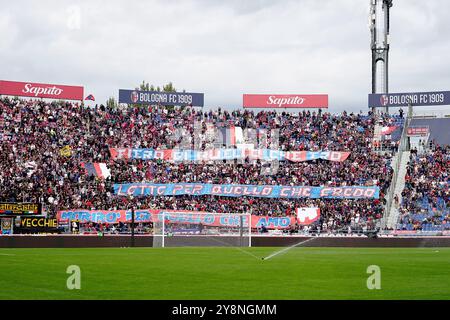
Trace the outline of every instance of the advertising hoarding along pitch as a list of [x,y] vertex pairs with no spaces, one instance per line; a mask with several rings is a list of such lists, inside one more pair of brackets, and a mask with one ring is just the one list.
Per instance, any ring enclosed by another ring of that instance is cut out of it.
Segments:
[[54,99],[77,100],[83,100],[84,90],[83,86],[74,86],[51,84],[36,83],[28,82],[24,82],[10,81],[0,80],[0,95],[22,96],[27,97],[45,98]]
[[269,94],[243,94],[243,107],[246,108],[328,108],[328,95],[324,94],[302,95],[304,94],[288,94],[284,95],[276,94],[271,95]]
[[133,90],[119,89],[119,103],[134,104],[166,105],[187,106],[196,106],[203,107],[204,103],[204,93],[171,92],[167,92],[145,91]]
[[428,92],[406,93],[375,94],[368,94],[368,107],[403,107],[411,105],[412,106],[429,106],[446,105],[450,105],[450,91],[440,91],[436,92]]

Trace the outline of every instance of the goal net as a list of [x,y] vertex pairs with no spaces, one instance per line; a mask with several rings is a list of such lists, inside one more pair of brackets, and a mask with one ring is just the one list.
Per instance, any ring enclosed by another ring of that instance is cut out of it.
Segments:
[[218,246],[241,247],[247,247],[251,246],[251,214],[213,213],[170,212],[161,212],[152,216],[153,226],[153,247],[168,247],[191,246]]

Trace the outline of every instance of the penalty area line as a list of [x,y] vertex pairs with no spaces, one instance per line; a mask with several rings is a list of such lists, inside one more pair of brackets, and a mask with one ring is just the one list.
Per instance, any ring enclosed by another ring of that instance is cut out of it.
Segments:
[[[253,254],[252,253],[245,250],[240,247],[236,247],[232,246],[230,247],[239,251],[255,258],[258,260],[260,259],[259,257]],[[222,244],[223,244],[227,245],[224,247],[229,247],[229,244],[223,241],[221,241],[212,237],[210,237],[212,240]]]
[[312,238],[305,240],[298,243],[285,248],[281,250],[275,252],[266,257],[263,257],[262,260],[268,260],[278,255],[288,251],[293,248],[308,242],[313,240],[316,238]]

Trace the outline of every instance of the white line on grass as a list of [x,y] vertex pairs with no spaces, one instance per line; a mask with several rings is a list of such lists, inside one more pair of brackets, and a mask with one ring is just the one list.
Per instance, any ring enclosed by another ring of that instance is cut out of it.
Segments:
[[238,247],[234,247],[234,248],[255,258],[259,260],[260,260],[260,257],[259,257],[255,255],[250,252],[247,251],[243,249]]
[[207,237],[219,243],[225,244],[226,246],[231,248],[236,249],[259,260],[261,258],[255,255],[250,252],[246,251],[239,247],[230,246],[230,244],[219,240],[214,238],[215,237]]
[[303,244],[315,239],[316,238],[311,238],[304,241],[302,241],[298,243],[285,248],[281,250],[275,252],[268,256],[264,258],[261,259],[263,260],[268,260],[278,255],[288,251],[289,250],[293,248]]

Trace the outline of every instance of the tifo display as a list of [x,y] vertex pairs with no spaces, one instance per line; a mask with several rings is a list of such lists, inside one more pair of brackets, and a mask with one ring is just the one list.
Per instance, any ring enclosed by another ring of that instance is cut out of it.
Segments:
[[[328,106],[328,95],[244,95],[244,106],[249,107],[268,107],[265,102],[283,107],[317,107],[316,111],[284,112],[269,110],[255,112],[247,109],[230,112],[219,108],[204,111],[194,106],[203,105],[203,93],[143,92],[136,90],[120,90],[120,106],[114,107],[97,106],[89,107],[77,102],[57,101],[50,102],[4,98],[0,100],[2,130],[0,134],[0,192],[1,196],[0,213],[4,218],[5,233],[28,229],[27,232],[72,232],[73,222],[78,226],[75,233],[151,233],[156,221],[151,217],[155,212],[180,213],[177,217],[192,217],[196,214],[205,219],[216,214],[249,216],[252,232],[280,229],[295,234],[304,233],[327,234],[335,232],[356,233],[382,228],[387,201],[393,196],[387,197],[393,175],[392,161],[396,154],[403,131],[427,139],[433,128],[426,126],[404,129],[405,121],[403,115],[342,113],[334,115],[320,109]],[[448,197],[445,193],[448,182],[443,177],[441,188],[427,197],[427,223],[418,223],[419,215],[409,215],[416,205],[405,199],[399,204],[403,219],[398,229],[413,231],[426,229],[444,231],[449,230]],[[57,227],[52,230],[41,228],[42,219],[57,220]],[[369,97],[385,103],[395,102],[399,93],[387,96]],[[416,99],[433,103],[433,93],[416,93]],[[297,212],[314,207],[320,214],[305,213],[302,219]],[[1,90],[6,93],[13,84],[3,81]],[[448,162],[441,162],[437,168],[448,171]],[[436,146],[444,155],[448,157],[448,147]],[[214,220],[213,226],[226,227],[220,220]],[[38,97],[51,91],[35,90]],[[19,220],[20,215],[31,216],[30,220]],[[414,184],[407,184],[405,191],[414,188]],[[51,85],[59,90],[65,92],[63,86]],[[421,168],[426,175],[431,168]],[[18,124],[27,129],[16,130]],[[33,85],[25,83],[23,90]],[[436,185],[426,187],[434,191]],[[130,229],[134,220],[136,228]]]

